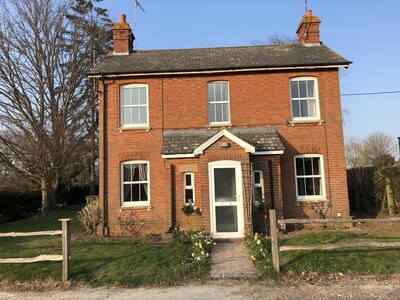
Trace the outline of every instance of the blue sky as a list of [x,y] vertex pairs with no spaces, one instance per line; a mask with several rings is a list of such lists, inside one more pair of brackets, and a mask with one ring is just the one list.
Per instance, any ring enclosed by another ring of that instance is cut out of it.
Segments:
[[[145,12],[138,9],[135,30],[135,49],[163,49],[209,47],[238,46],[250,45],[257,40],[264,40],[276,33],[294,37],[299,22],[305,11],[304,0],[281,0],[277,1],[261,0],[139,0]],[[308,0],[308,8],[321,19],[320,35],[323,43],[353,63],[349,69],[340,72],[341,93],[362,93],[400,90],[400,1],[396,0],[373,1],[369,0],[338,0],[332,1]],[[400,93],[379,95],[342,97],[342,107],[350,112],[345,118],[345,137],[353,136],[362,138],[372,132],[381,131],[387,133],[395,139],[400,135]],[[117,22],[119,13],[126,13],[128,22],[133,26],[134,0],[104,0],[101,5],[109,9],[113,20]]]

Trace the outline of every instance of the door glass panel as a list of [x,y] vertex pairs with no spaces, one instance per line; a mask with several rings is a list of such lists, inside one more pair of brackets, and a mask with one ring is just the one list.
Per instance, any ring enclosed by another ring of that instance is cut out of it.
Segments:
[[215,197],[215,202],[232,202],[236,201],[236,185],[235,172],[235,168],[215,168],[214,171],[214,175]]
[[216,212],[216,231],[219,232],[238,232],[237,206],[217,206],[216,208],[215,206]]

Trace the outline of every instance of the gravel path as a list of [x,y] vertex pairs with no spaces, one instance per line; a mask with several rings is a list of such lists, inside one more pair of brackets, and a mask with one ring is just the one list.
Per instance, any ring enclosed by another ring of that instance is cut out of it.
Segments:
[[315,283],[311,283],[306,280],[286,282],[282,280],[276,281],[269,281],[219,280],[203,284],[191,284],[183,286],[164,288],[88,288],[82,287],[58,288],[54,290],[46,289],[40,292],[11,290],[0,291],[0,299],[53,299],[124,299],[158,300],[171,299],[229,299],[233,300],[240,299],[335,299],[400,299],[400,276],[386,278],[370,277],[345,278],[330,280],[320,280]]

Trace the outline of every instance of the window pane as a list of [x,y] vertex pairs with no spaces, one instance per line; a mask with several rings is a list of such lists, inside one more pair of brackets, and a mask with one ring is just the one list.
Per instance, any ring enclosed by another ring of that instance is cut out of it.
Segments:
[[139,181],[139,165],[137,164],[133,164],[131,165],[132,169],[132,181]]
[[293,100],[292,103],[292,116],[295,117],[300,117],[300,107],[299,109],[300,101],[298,100]]
[[147,183],[142,183],[144,184],[140,184],[140,201],[147,201],[148,199]]
[[193,189],[186,189],[185,192],[185,203],[193,203]]
[[123,89],[123,105],[127,105],[131,104],[130,89]]
[[308,115],[309,117],[313,117],[316,116],[316,101],[314,99],[310,99],[309,101],[308,99]]
[[140,107],[139,108],[139,121],[138,123],[142,124],[146,124],[147,122],[147,108],[146,106],[142,106]]
[[233,201],[231,202],[236,201],[236,189],[235,168],[220,168],[214,170],[214,178],[215,198],[215,202]]
[[239,230],[238,229],[237,206],[218,206],[216,208],[215,206],[216,212],[216,228],[217,232],[236,232]]
[[215,83],[215,101],[221,101],[222,99],[222,90],[221,83]]
[[133,124],[139,124],[139,107],[131,107],[130,110],[130,122],[128,123]]
[[191,174],[187,174],[185,175],[185,179],[186,183],[185,181],[186,186],[190,186],[192,185],[191,178],[192,177]]
[[313,175],[312,172],[312,158],[308,157],[304,158],[303,157],[304,161],[305,175]]
[[140,164],[138,165],[139,167],[139,181],[147,181],[147,164]]
[[306,195],[314,195],[314,182],[313,178],[305,178],[306,184]]
[[300,81],[298,82],[299,84],[300,98],[305,98],[307,97],[306,88],[307,88],[306,85],[306,81]]
[[131,184],[124,184],[123,188],[124,188],[123,194],[124,194],[123,196],[124,202],[131,201],[131,193],[132,189]]
[[262,197],[262,188],[260,187],[255,187],[254,190],[254,201],[259,202],[261,202],[263,200]]
[[308,111],[308,101],[306,100],[302,100],[298,102],[300,102],[300,116],[303,117],[307,117],[309,116]]
[[228,97],[228,85],[225,81],[225,83],[222,83],[222,99],[223,101],[227,101],[229,100]]
[[229,107],[228,103],[223,103],[225,104],[222,104],[223,111],[222,114],[223,112],[222,121],[224,122],[228,122],[229,120]]
[[214,122],[216,121],[215,116],[215,105],[213,104],[209,104],[208,107],[208,115],[209,123]]
[[217,104],[215,105],[216,111],[216,120],[214,121],[218,122],[222,122],[223,121],[222,118],[222,108],[223,104]]
[[131,165],[129,164],[124,164],[123,167],[123,181],[125,182],[132,181]]
[[209,102],[213,102],[214,100],[214,85],[213,83],[209,83],[208,86],[208,100]]
[[307,88],[308,94],[307,92],[307,97],[311,98],[315,97],[314,86],[314,81],[312,80],[308,80],[307,83]]
[[139,98],[139,104],[147,104],[147,101],[146,96],[147,98],[146,92],[146,88],[144,87],[140,87],[142,88],[138,88]]
[[305,185],[304,178],[297,178],[297,184],[298,192],[298,196],[305,196]]
[[131,115],[131,108],[129,107],[127,108],[123,108],[123,124],[132,124]]
[[304,175],[303,160],[303,158],[296,158],[296,175]]
[[313,166],[313,175],[318,175],[322,174],[320,172],[320,158],[315,158],[315,156],[312,160]]
[[260,184],[261,181],[260,172],[254,172],[254,183],[256,184]]
[[133,184],[131,185],[132,191],[132,201],[140,201],[139,192],[139,184]]
[[297,81],[293,81],[290,83],[291,89],[291,97],[293,98],[297,98],[299,97],[298,88],[298,83]]
[[322,184],[321,178],[314,178],[314,189],[315,189],[314,191],[315,195],[322,195],[322,189],[321,182]]
[[139,104],[139,101],[138,88],[132,88],[130,89],[131,93],[131,104],[135,105]]

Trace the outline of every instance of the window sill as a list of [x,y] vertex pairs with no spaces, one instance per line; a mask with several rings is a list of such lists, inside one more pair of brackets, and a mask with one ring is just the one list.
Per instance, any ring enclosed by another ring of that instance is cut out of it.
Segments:
[[286,124],[286,125],[291,126],[295,126],[297,124],[315,124],[322,125],[326,122],[324,120],[318,119],[293,119],[289,121],[287,119]]
[[140,209],[146,209],[148,211],[152,210],[154,208],[148,204],[138,205],[133,205],[125,204],[121,206],[121,210],[125,210]]
[[325,203],[327,202],[327,199],[325,198],[316,198],[314,199],[296,199],[296,202],[299,206],[299,204],[314,203],[322,202]]
[[225,123],[221,122],[222,123],[211,123],[206,126],[210,128],[221,127],[233,127],[233,124],[229,123]]
[[119,132],[133,130],[144,130],[148,132],[152,129],[150,126],[146,125],[147,126],[130,126],[122,127],[118,128],[118,130]]

